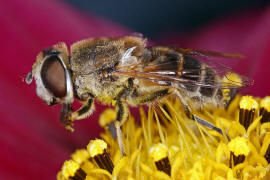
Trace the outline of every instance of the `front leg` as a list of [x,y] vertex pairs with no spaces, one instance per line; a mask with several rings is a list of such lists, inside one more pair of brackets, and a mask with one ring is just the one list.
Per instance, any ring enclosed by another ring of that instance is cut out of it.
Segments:
[[84,101],[82,106],[76,111],[75,111],[72,109],[71,104],[63,104],[62,107],[60,118],[60,122],[64,125],[67,130],[73,131],[74,130],[73,127],[72,129],[74,120],[78,120],[83,119],[91,115],[94,110],[94,99],[91,97],[88,98],[88,99]]

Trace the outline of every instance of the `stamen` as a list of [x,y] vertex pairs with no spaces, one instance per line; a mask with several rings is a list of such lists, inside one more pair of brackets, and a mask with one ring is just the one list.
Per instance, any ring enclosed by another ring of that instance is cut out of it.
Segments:
[[249,125],[253,122],[255,115],[255,113],[258,108],[258,102],[251,96],[243,96],[241,99],[239,104],[240,104],[239,121],[240,124],[244,126],[246,130],[248,129]]
[[154,110],[157,112],[158,118],[162,121],[160,121],[162,125],[166,125],[165,126],[169,123],[170,123],[170,122],[166,116],[169,116],[170,118],[172,117],[166,104],[164,104],[154,103],[153,106]]
[[236,165],[240,163],[243,163],[245,159],[245,157],[249,154],[250,150],[249,146],[248,145],[248,140],[242,137],[237,137],[233,139],[228,143],[228,146],[230,153],[231,151],[230,158],[230,167],[234,167]]
[[168,150],[166,146],[160,143],[155,145],[149,150],[150,155],[154,161],[156,166],[159,171],[162,171],[169,175],[171,175],[171,166],[168,157]]
[[261,100],[260,105],[260,116],[262,116],[261,121],[261,123],[270,122],[270,96],[267,96]]
[[114,124],[114,122],[116,119],[116,112],[112,109],[107,109],[100,115],[99,120],[99,125],[107,130],[109,130],[109,131],[114,139],[118,138],[117,137],[116,128]]
[[72,178],[71,176],[71,180],[85,180],[87,175],[80,167]]
[[97,140],[91,140],[87,147],[88,152],[90,153],[90,157],[94,158],[95,161],[99,167],[108,171],[111,173],[112,173],[114,166],[112,160],[111,160],[109,155],[106,151],[107,147],[107,143],[104,141],[100,139],[95,139]]
[[264,156],[268,163],[270,163],[270,145],[269,145],[266,152]]
[[86,149],[79,149],[75,151],[71,156],[72,159],[80,165],[82,164],[89,159],[90,155],[89,157],[89,154]]
[[101,115],[100,114],[99,120],[99,122],[98,120],[100,126],[104,128],[105,127],[109,124],[113,122],[114,120],[115,122],[116,116],[116,112],[112,109],[106,109],[106,111],[105,109]]
[[65,161],[62,167],[62,177],[67,180],[71,179],[72,180],[85,180],[86,176],[86,173],[80,168],[79,164],[72,160],[67,160],[69,161]]
[[270,134],[268,131],[264,137],[264,141],[263,139],[262,145],[260,150],[260,154],[264,156],[268,163],[270,163]]

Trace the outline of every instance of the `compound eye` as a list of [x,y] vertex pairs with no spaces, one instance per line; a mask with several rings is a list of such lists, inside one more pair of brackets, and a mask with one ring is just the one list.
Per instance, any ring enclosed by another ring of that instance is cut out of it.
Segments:
[[49,57],[48,57],[43,64],[42,68],[41,69],[41,76],[44,86],[56,97],[60,98],[65,96],[66,94],[66,83],[65,70],[63,66],[61,61],[58,56],[54,55]]

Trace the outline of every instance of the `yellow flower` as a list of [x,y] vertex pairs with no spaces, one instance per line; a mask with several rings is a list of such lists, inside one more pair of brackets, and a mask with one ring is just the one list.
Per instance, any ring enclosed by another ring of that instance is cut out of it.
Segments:
[[249,154],[250,150],[248,146],[248,140],[246,138],[242,137],[237,137],[233,139],[228,143],[228,146],[229,150],[235,154],[236,156],[241,155],[247,156]]
[[[159,105],[155,104],[149,107],[147,114],[141,106],[140,111],[140,122],[135,121],[131,115],[122,128],[126,154],[124,157],[120,153],[117,141],[111,133],[112,128],[108,127],[115,118],[115,111],[111,109],[107,109],[100,117],[100,125],[104,128],[105,132],[100,134],[101,139],[91,140],[86,149],[77,151],[71,156],[72,160],[66,161],[57,176],[58,180],[73,179],[79,180],[104,179],[121,179],[125,180],[148,179],[198,180],[205,179],[227,179],[232,180],[243,179],[247,180],[256,179],[270,179],[270,146],[270,98],[268,97],[261,99],[248,96],[237,96],[227,109],[211,107],[202,111],[194,112],[197,116],[211,123],[222,130],[222,133],[203,126],[198,123],[187,118],[179,100],[171,98],[164,99]],[[66,165],[69,163],[73,165]]]

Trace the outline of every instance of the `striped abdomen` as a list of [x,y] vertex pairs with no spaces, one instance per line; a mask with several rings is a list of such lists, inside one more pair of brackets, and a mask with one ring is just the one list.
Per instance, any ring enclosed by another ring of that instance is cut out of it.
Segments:
[[196,99],[200,101],[218,101],[222,100],[222,93],[221,88],[219,88],[220,79],[221,79],[217,73],[211,68],[192,57],[188,56],[183,56],[182,61],[181,79],[187,80],[187,83],[183,83],[179,84],[181,88],[185,89],[185,90],[189,91],[189,96],[191,96],[190,98]]
[[[184,54],[178,52],[171,48],[165,47],[152,47],[147,49],[151,51],[145,57],[149,57],[149,61],[144,70],[147,71],[150,66],[149,71],[158,71],[167,73],[172,71],[172,74],[167,74],[165,75],[171,77],[171,80],[166,81],[166,77],[160,81],[167,86],[173,86],[179,88],[182,94],[183,98],[193,99],[199,102],[210,102],[220,105],[223,98],[221,89],[219,86],[221,77],[210,67],[194,58],[190,56],[182,55]],[[159,82],[158,80],[154,79],[153,82]]]

